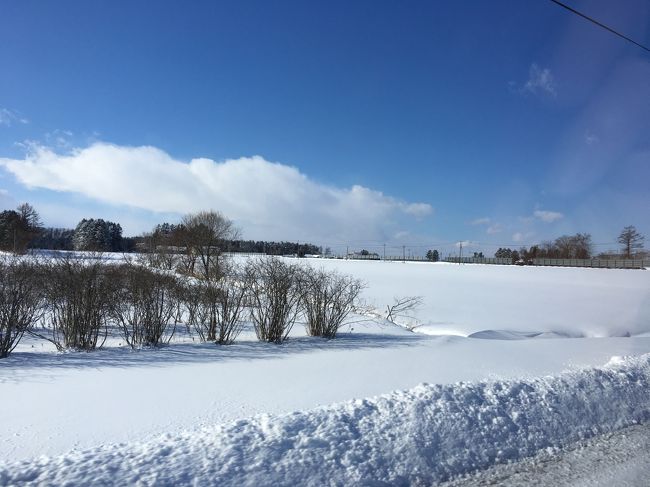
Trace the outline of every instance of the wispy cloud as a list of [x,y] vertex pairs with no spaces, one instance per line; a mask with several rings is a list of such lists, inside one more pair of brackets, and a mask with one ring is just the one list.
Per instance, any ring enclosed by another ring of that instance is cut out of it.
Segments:
[[599,137],[593,133],[589,131],[588,130],[585,134],[584,139],[586,144],[590,146],[599,142]]
[[[528,79],[519,87],[518,91],[522,93],[530,93],[536,95],[557,96],[557,84],[554,76],[549,68],[542,68],[535,63],[530,66]],[[517,87],[517,83],[511,83],[511,86]]]
[[517,232],[512,235],[512,240],[517,243],[520,243],[525,241],[529,239],[534,236],[534,232]]
[[546,223],[550,223],[558,220],[563,218],[565,216],[559,212],[539,210],[535,210],[533,214],[535,218],[542,221]]
[[490,223],[491,221],[491,219],[487,217],[481,217],[483,218],[478,218],[470,222],[470,225],[486,225]]
[[499,233],[503,230],[503,228],[499,223],[495,223],[495,224],[489,226],[486,231],[488,233],[487,234],[491,235]]
[[15,124],[25,124],[29,123],[29,120],[22,116],[17,112],[6,108],[0,107],[0,126],[10,127]]
[[55,147],[61,149],[68,149],[72,148],[72,138],[74,134],[70,131],[66,130],[56,129],[52,131],[45,134],[45,140],[48,146]]
[[63,154],[41,145],[33,145],[23,159],[0,158],[0,164],[25,186],[79,194],[112,205],[122,205],[154,212],[178,214],[212,208],[222,211],[240,225],[248,237],[307,239],[389,238],[409,221],[423,218],[434,213],[430,204],[421,202],[408,202],[360,185],[344,188],[320,184],[291,166],[268,161],[258,156],[221,161],[199,158],[186,162],[175,159],[160,149],[148,146],[133,147],[96,143],[84,148],[78,148]]

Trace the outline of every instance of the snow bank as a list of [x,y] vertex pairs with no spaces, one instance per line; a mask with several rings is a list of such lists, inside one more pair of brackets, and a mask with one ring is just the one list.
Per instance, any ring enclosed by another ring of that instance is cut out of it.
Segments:
[[530,456],[543,449],[561,447],[569,443],[650,419],[650,353],[636,358],[616,358],[603,367],[586,369],[538,379],[437,385],[424,384],[410,390],[281,416],[265,415],[183,434],[163,436],[149,442],[113,445],[69,453],[61,456],[0,465],[0,485],[35,483],[78,485],[140,484],[147,485],[383,485],[428,484],[498,463]]

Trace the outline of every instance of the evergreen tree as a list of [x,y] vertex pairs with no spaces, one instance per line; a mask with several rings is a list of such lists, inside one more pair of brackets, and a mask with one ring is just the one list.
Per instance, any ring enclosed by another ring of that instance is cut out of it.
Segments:
[[436,262],[439,261],[439,254],[438,250],[428,250],[426,254],[427,261],[428,260],[432,262]]
[[101,219],[82,219],[76,227],[73,238],[74,250],[91,251],[118,251],[122,250],[122,229],[119,224]]

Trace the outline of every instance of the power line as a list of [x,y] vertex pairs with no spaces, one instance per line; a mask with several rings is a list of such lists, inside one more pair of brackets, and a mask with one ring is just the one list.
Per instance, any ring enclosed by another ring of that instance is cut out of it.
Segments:
[[610,32],[639,47],[640,47],[646,51],[650,52],[650,48],[647,47],[637,42],[613,29],[602,23],[580,12],[557,0],[549,0],[552,2],[581,17]]

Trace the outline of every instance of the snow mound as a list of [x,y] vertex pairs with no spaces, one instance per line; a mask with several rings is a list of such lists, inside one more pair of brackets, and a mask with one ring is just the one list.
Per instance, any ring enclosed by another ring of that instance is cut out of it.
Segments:
[[485,330],[473,333],[468,336],[469,338],[486,339],[511,340],[518,340],[531,338],[535,338],[542,334],[539,332],[527,332],[521,331],[499,330]]
[[112,445],[72,452],[55,458],[42,457],[30,461],[0,464],[0,484],[137,485],[397,485],[430,484],[496,464],[528,457],[544,449],[560,448],[574,442],[650,419],[650,354],[632,358],[614,358],[606,366],[568,372],[555,376],[521,380],[435,385],[423,384],[407,391],[400,391],[370,399],[351,401],[307,411],[280,416],[263,415],[197,431],[163,436],[149,442]]

